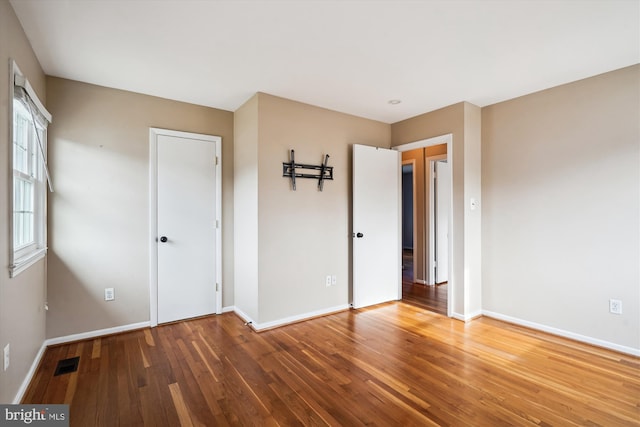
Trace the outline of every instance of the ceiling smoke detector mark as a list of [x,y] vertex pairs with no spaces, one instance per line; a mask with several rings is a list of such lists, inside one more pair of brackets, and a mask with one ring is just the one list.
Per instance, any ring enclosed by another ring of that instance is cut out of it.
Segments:
[[388,101],[388,104],[392,105],[396,105],[401,103],[402,101],[398,99],[393,99]]

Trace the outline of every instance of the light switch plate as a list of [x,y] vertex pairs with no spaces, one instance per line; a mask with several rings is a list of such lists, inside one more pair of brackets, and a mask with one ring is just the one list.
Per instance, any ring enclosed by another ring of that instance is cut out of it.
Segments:
[[9,368],[10,362],[10,344],[7,344],[4,348],[3,352],[4,366],[4,371],[5,371]]

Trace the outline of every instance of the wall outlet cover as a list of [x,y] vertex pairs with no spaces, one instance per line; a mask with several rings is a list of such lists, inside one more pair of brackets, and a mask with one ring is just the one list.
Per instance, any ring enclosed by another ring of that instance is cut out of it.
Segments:
[[610,299],[609,302],[609,309],[610,313],[615,314],[622,314],[622,301],[620,300],[614,299]]

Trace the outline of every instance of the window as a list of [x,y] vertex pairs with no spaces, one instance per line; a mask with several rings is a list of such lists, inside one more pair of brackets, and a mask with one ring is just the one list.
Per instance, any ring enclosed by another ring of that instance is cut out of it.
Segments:
[[47,126],[51,117],[41,104],[28,82],[21,74],[14,63],[14,78],[12,112],[12,143],[11,147],[13,172],[12,181],[12,213],[11,217],[12,239],[12,259],[10,270],[12,278],[43,257],[46,252],[46,190],[48,174],[46,160]]

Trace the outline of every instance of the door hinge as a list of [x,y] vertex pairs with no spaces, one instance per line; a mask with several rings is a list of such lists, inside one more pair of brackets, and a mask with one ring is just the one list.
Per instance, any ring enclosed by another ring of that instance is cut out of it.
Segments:
[[219,163],[219,158],[217,155],[215,158],[215,165],[217,166]]
[[219,220],[216,220],[215,225],[216,228],[219,228],[220,227],[219,222]]
[[220,284],[216,283],[216,292],[220,291],[219,290],[219,285]]

